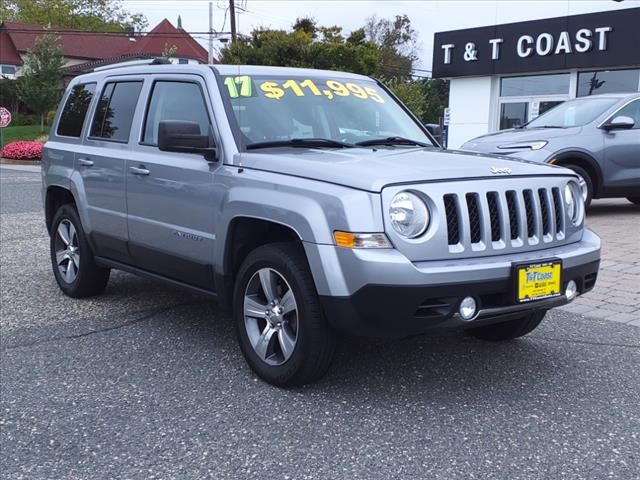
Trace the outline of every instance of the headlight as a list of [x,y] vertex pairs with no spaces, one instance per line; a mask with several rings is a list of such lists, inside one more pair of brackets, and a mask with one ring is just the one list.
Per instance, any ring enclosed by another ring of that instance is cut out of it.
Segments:
[[407,191],[403,191],[395,195],[392,200],[389,211],[392,227],[401,235],[408,238],[415,238],[424,233],[428,227],[430,218],[429,211],[427,205],[416,195]]
[[580,202],[583,202],[582,193],[579,187],[573,183],[569,183],[565,185],[564,194],[564,198],[566,207],[567,215],[572,223],[575,225],[579,225],[581,221],[581,216],[582,208]]
[[534,141],[532,142],[521,142],[503,145],[498,146],[497,148],[502,149],[520,149],[539,150],[546,146],[548,142],[546,141]]

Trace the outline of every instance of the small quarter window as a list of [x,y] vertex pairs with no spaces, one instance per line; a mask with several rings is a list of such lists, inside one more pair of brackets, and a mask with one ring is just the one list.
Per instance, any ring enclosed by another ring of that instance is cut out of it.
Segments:
[[128,141],[134,114],[142,86],[142,82],[113,82],[106,84],[94,116],[90,136],[92,137],[122,142]]
[[79,138],[81,134],[87,112],[96,87],[96,83],[90,83],[74,86],[67,99],[58,124],[57,135],[61,136],[74,137]]
[[146,117],[143,143],[151,145],[157,145],[157,138],[159,123],[164,120],[187,121],[197,123],[200,128],[200,135],[207,135],[209,131],[210,121],[202,92],[200,87],[197,83],[162,81],[158,81],[154,85]]

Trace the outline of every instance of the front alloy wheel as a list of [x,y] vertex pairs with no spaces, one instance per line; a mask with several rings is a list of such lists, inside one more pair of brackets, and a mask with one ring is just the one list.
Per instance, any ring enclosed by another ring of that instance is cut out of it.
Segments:
[[250,343],[258,357],[268,364],[276,366],[285,363],[291,356],[296,346],[298,326],[298,311],[295,297],[293,291],[283,276],[273,268],[262,268],[253,274],[247,285],[244,298],[244,324]]
[[335,334],[328,325],[303,248],[298,242],[284,242],[260,246],[247,255],[236,276],[233,300],[233,314],[237,337],[243,354],[247,362],[256,374],[273,385],[284,386],[300,385],[318,380],[328,370],[335,348]]

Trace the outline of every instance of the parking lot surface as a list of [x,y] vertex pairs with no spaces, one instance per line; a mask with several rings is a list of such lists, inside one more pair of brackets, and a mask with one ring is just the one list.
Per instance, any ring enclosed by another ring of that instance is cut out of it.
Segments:
[[601,236],[603,241],[601,266],[596,287],[593,291],[564,308],[567,311],[601,319],[640,326],[640,244],[637,233],[640,229],[640,207],[622,199],[595,200],[587,213],[587,224]]
[[[116,271],[104,295],[88,300],[73,300],[62,296],[51,274],[37,172],[0,168],[1,184],[0,248],[1,360],[0,477],[11,479],[405,479],[640,479],[640,328],[632,324],[587,317],[570,310],[555,310],[535,332],[519,341],[496,345],[460,336],[418,337],[396,342],[344,339],[331,371],[323,381],[305,388],[286,390],[274,388],[258,380],[245,364],[235,340],[231,323],[213,302]],[[637,260],[622,254],[634,248],[606,246],[609,241],[624,242],[640,219],[640,210],[619,200],[595,204],[588,222],[604,235],[603,276],[596,290],[572,306],[584,305],[589,297],[625,297],[616,286],[633,281]]]

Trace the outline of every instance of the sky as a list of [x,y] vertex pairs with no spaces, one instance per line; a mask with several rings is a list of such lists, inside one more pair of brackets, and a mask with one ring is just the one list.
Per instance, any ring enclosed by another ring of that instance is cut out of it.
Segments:
[[[289,29],[297,17],[313,17],[323,26],[339,25],[346,33],[363,26],[367,18],[373,15],[389,19],[398,14],[407,14],[418,34],[419,46],[419,60],[416,67],[428,75],[432,62],[433,36],[435,32],[554,17],[625,8],[640,7],[640,0],[625,0],[621,2],[610,0],[429,0],[339,0],[236,0],[239,32],[248,34],[256,27]],[[165,18],[176,24],[178,15],[182,18],[182,27],[189,32],[205,32],[209,29],[208,10],[209,0],[123,0],[123,4],[129,11],[144,13],[151,28]],[[213,0],[213,27],[215,31],[229,31],[229,18],[224,14],[229,0]],[[197,39],[207,48],[206,35],[194,34]]]

